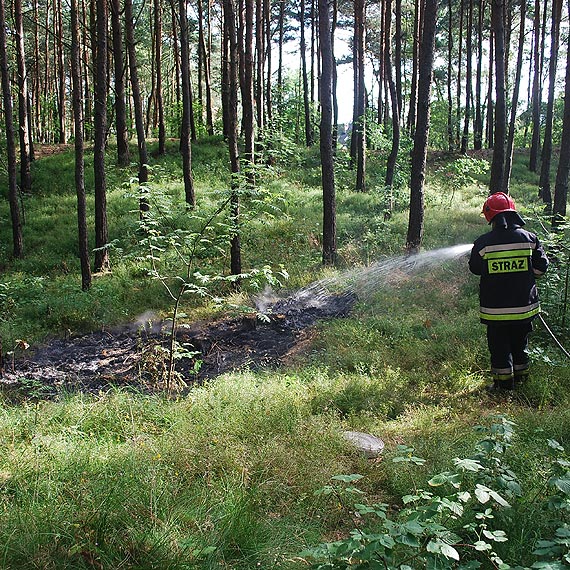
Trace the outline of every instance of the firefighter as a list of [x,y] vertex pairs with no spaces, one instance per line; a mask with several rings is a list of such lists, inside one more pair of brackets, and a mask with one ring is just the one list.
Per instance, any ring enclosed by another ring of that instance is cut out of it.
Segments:
[[469,270],[480,277],[480,321],[486,325],[488,346],[490,354],[493,383],[492,390],[510,390],[528,378],[529,360],[527,348],[533,320],[540,311],[539,299],[534,277],[547,272],[548,259],[536,235],[522,228],[525,223],[516,210],[514,199],[501,191],[489,196],[484,204],[482,213],[492,227],[491,231],[479,237],[474,243],[469,260]]

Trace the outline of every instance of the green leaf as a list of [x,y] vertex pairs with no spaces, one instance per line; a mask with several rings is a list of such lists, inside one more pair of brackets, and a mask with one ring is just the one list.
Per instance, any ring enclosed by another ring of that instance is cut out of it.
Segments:
[[445,557],[450,558],[455,560],[459,560],[459,554],[457,550],[453,547],[450,545],[443,543],[441,547],[441,552]]
[[479,461],[467,458],[463,459],[456,458],[453,460],[455,467],[463,471],[467,471],[476,472],[482,470],[484,468]]
[[331,477],[332,480],[346,483],[350,483],[356,481],[357,481],[363,478],[363,475],[357,474],[351,474],[349,475],[338,475]]
[[492,546],[488,543],[480,540],[475,542],[473,546],[474,546],[475,550],[480,551],[482,551],[491,550]]
[[554,477],[549,480],[550,484],[566,495],[570,495],[570,478],[566,477]]

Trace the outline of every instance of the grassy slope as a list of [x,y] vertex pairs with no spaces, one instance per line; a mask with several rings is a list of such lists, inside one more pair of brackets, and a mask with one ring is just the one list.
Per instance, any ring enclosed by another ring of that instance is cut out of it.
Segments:
[[[517,401],[497,402],[483,392],[487,359],[482,327],[477,323],[477,280],[467,274],[464,260],[434,268],[417,278],[384,286],[359,304],[350,318],[319,324],[311,343],[281,371],[230,374],[180,400],[118,392],[91,397],[73,393],[59,402],[28,402],[0,407],[0,490],[2,515],[0,565],[4,568],[302,568],[298,555],[305,545],[340,536],[350,522],[341,504],[313,494],[337,473],[363,473],[362,487],[374,498],[393,502],[434,473],[448,468],[452,458],[468,454],[475,439],[471,427],[494,413],[507,413],[519,425],[510,461],[528,491],[511,523],[512,541],[499,546],[505,557],[525,561],[540,530],[541,514],[527,497],[537,492],[533,480],[543,466],[539,450],[548,436],[568,445],[570,433],[565,385],[570,380],[567,368],[536,361],[532,380]],[[80,330],[133,318],[147,309],[166,311],[169,304],[159,284],[146,279],[143,261],[128,255],[137,243],[135,198],[125,197],[124,175],[109,167],[110,234],[122,253],[112,252],[113,274],[97,277],[91,293],[80,292],[75,258],[71,155],[65,154],[35,163],[36,194],[26,200],[26,260],[8,262],[9,236],[6,222],[0,229],[0,332],[5,351],[19,338],[35,341],[47,335]],[[298,287],[322,275],[319,250],[320,222],[318,175],[313,156],[291,173],[276,172],[264,184],[282,197],[280,217],[259,216],[246,225],[243,245],[246,266],[283,263],[292,276],[287,287]],[[359,196],[341,187],[338,196],[340,259],[346,267],[401,253],[407,220],[405,210],[384,221],[379,172],[371,166],[371,193]],[[485,230],[478,212],[485,189],[472,185],[442,199],[437,176],[431,176],[427,202],[425,246],[429,249],[470,241]],[[370,463],[342,440],[344,429],[368,431],[385,438],[388,457],[398,443],[411,444],[428,463],[415,471],[398,468],[388,460]],[[214,201],[225,183],[221,146],[202,144],[194,150],[196,186],[205,203]],[[153,183],[181,195],[175,148],[156,168]],[[521,173],[520,190],[520,202],[531,205],[532,182]],[[1,203],[0,219],[7,219],[6,204]],[[537,336],[534,343],[548,345]]]

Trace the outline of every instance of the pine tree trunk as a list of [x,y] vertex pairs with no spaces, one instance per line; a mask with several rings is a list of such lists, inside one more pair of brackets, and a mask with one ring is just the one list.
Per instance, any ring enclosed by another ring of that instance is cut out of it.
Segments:
[[386,0],[384,33],[385,37],[384,50],[384,62],[391,100],[392,113],[392,147],[387,162],[385,184],[387,187],[391,188],[393,184],[396,163],[400,141],[400,128],[399,105],[396,85],[393,77],[391,56],[391,32],[392,10],[391,0]]
[[421,246],[423,234],[424,216],[424,188],[426,163],[430,121],[430,99],[435,43],[435,39],[438,5],[438,0],[425,0],[422,19],[423,23],[421,38],[418,85],[418,96],[417,117],[412,154],[410,185],[410,207],[406,246],[407,250],[412,253],[418,252]]
[[8,178],[8,195],[10,207],[13,243],[13,258],[23,258],[23,243],[22,228],[18,198],[18,192],[16,172],[16,151],[14,139],[13,109],[6,46],[7,46],[5,9],[4,0],[0,0],[0,74],[2,87],[3,103],[3,110],[6,134],[6,151]]
[[448,46],[447,55],[448,59],[447,64],[447,127],[448,149],[451,153],[454,149],[455,145],[453,114],[453,98],[452,81],[453,59],[453,13],[452,8],[453,4],[453,0],[448,0]]
[[89,256],[86,197],[84,167],[83,107],[83,87],[81,73],[80,39],[77,6],[77,0],[71,0],[71,63],[72,85],[72,101],[74,121],[75,167],[75,182],[77,201],[78,239],[78,247],[81,267],[82,289],[86,292],[91,286],[92,279]]
[[565,83],[564,102],[563,125],[561,140],[560,153],[555,186],[553,209],[553,224],[555,225],[566,216],[566,208],[568,196],[568,190],[570,170],[570,48],[567,52]]
[[190,80],[189,57],[189,39],[187,13],[187,0],[179,0],[180,40],[181,73],[182,79],[181,80],[183,109],[182,118],[180,148],[183,165],[183,173],[185,193],[185,200],[188,205],[193,208],[196,206],[196,199],[191,168],[191,138],[192,128],[191,124],[192,112],[192,104]]
[[308,148],[314,144],[313,128],[312,125],[311,116],[309,90],[307,70],[306,55],[305,24],[305,0],[301,0],[300,7],[300,13],[299,17],[300,25],[300,47],[301,67],[303,91],[303,104],[304,114],[305,136],[305,143]]
[[105,155],[105,142],[107,130],[107,29],[108,16],[106,0],[96,0],[96,37],[95,74],[94,155],[95,220],[95,244],[96,248],[94,266],[95,272],[107,271],[110,267],[109,253],[107,248],[108,244],[108,234],[106,192]]
[[549,87],[545,126],[544,141],[541,158],[541,168],[539,186],[539,195],[546,206],[548,211],[552,206],[552,201],[550,175],[552,152],[553,122],[557,62],[559,47],[560,25],[562,5],[562,0],[553,0],[552,13],[551,44],[549,67]]
[[508,194],[509,190],[513,156],[515,131],[516,127],[516,118],[518,106],[518,102],[522,72],[522,67],[524,51],[525,29],[526,7],[526,2],[522,2],[521,6],[518,51],[514,85],[513,87],[512,102],[507,141],[504,178],[504,192]]
[[[144,187],[148,180],[148,161],[142,103],[138,73],[138,68],[136,54],[136,48],[134,36],[134,24],[132,0],[124,0],[125,16],[126,39],[129,65],[129,73],[132,95],[132,102],[134,110],[139,162],[138,178],[140,187]],[[147,197],[144,193],[140,195],[139,205],[141,217],[149,208]]]
[[111,0],[110,4],[111,12],[111,19],[113,46],[114,68],[115,104],[115,120],[117,144],[117,162],[119,166],[128,166],[130,162],[125,95],[125,69],[123,61],[124,56],[121,20],[120,15],[121,11],[120,0]]
[[234,0],[223,0],[224,8],[224,39],[225,43],[224,52],[228,53],[227,72],[228,88],[226,92],[226,103],[227,109],[226,116],[228,123],[225,128],[227,135],[232,177],[232,191],[230,199],[230,214],[232,229],[232,236],[230,246],[230,257],[231,273],[236,276],[242,273],[240,230],[239,174],[240,170],[238,142],[238,94],[239,84],[238,61],[239,53],[236,29],[237,19]]
[[466,97],[464,123],[461,141],[461,152],[464,156],[467,151],[469,139],[469,130],[471,115],[471,102],[472,80],[472,39],[473,17],[473,0],[468,0],[468,10],[467,21],[468,19],[466,38],[466,78],[465,89]]
[[412,70],[409,110],[407,125],[409,133],[413,136],[415,131],[415,127],[417,118],[418,80],[418,69],[420,54],[419,55],[421,39],[422,22],[423,16],[422,11],[423,2],[420,0],[414,0],[415,4],[414,19],[413,47]]
[[541,60],[540,21],[541,23],[540,14],[541,0],[535,0],[534,29],[534,71],[532,95],[532,123],[533,127],[529,160],[529,169],[533,172],[537,172],[538,164],[538,158],[540,151],[540,124],[541,92],[540,83],[541,85],[541,70],[542,72]]
[[320,136],[320,145],[322,180],[323,196],[323,265],[333,265],[336,261],[337,255],[336,232],[336,206],[334,168],[334,156],[332,134],[332,90],[333,68],[331,23],[330,12],[330,0],[318,0],[320,49],[322,62],[321,67],[320,95],[321,109]]
[[477,55],[476,74],[475,97],[474,139],[474,150],[482,150],[483,134],[483,126],[481,93],[482,87],[482,71],[483,49],[483,27],[484,5],[484,0],[478,0],[478,14],[477,37]]
[[490,178],[490,194],[504,190],[504,174],[506,129],[506,109],[505,86],[505,44],[504,21],[504,0],[492,0],[492,22],[495,50],[495,89],[496,95],[493,155]]
[[155,54],[156,86],[156,100],[158,119],[158,154],[162,156],[166,151],[166,133],[164,111],[164,99],[162,79],[162,44],[163,40],[162,35],[162,5],[160,0],[154,0],[154,23],[155,45],[156,43]]
[[57,65],[58,89],[58,112],[59,134],[58,139],[60,144],[64,144],[67,142],[66,131],[66,115],[65,111],[66,105],[66,78],[64,62],[63,35],[62,9],[61,0],[57,0],[56,4],[57,9],[54,15],[56,22],[56,35]]
[[19,90],[18,95],[19,127],[20,157],[20,188],[22,192],[29,193],[32,187],[31,171],[30,169],[31,145],[29,123],[30,118],[28,114],[28,98],[27,77],[24,42],[24,35],[22,15],[22,7],[21,0],[14,0],[14,10],[16,34],[16,44],[18,79]]
[[254,9],[253,0],[245,0],[245,21],[241,23],[243,41],[240,53],[240,65],[243,60],[243,70],[241,80],[242,108],[242,117],[245,143],[244,154],[244,158],[247,163],[246,168],[246,174],[249,184],[253,185],[255,182],[253,165],[255,164],[255,135],[254,112],[253,75],[254,66],[253,45]]
[[355,15],[354,42],[356,46],[357,62],[357,90],[355,93],[355,100],[357,120],[353,127],[356,133],[356,164],[357,166],[355,191],[366,192],[366,187],[365,179],[366,175],[366,118],[365,114],[366,100],[366,92],[364,72],[365,70],[365,64],[364,57],[366,28],[365,17],[365,0],[355,0],[354,5]]

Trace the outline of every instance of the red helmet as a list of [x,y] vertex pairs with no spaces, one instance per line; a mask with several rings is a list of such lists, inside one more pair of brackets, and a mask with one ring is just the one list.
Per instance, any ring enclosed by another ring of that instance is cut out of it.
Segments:
[[514,199],[502,192],[497,192],[488,197],[483,206],[482,212],[484,215],[489,224],[497,214],[509,211],[516,211]]

